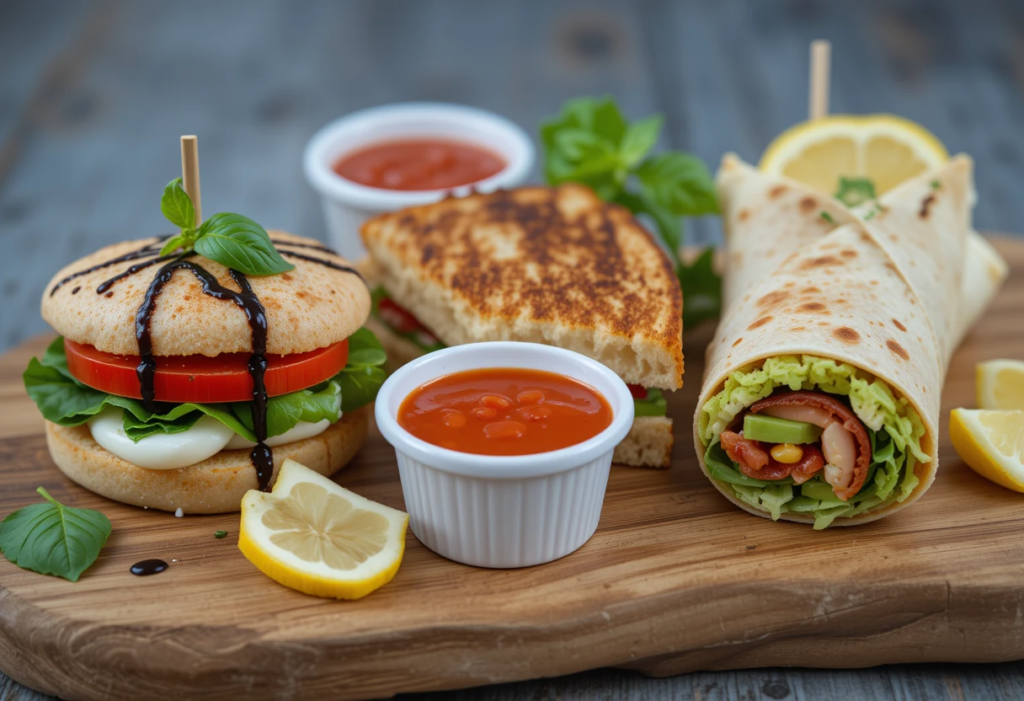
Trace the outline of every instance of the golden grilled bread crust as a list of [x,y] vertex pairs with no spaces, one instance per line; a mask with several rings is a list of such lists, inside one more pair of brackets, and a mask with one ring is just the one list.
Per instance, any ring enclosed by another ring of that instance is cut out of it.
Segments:
[[[368,290],[359,276],[289,256],[284,257],[296,268],[285,274],[247,277],[265,310],[268,322],[267,353],[283,355],[311,351],[346,339],[360,327],[369,314],[371,303]],[[96,292],[98,285],[141,261],[127,261],[81,276],[51,292],[56,284],[68,276],[143,247],[157,239],[151,238],[110,245],[63,268],[48,284],[42,300],[42,317],[59,333],[76,342],[89,344],[102,351],[133,356],[139,353],[135,332],[135,316],[160,266],[155,265],[123,279],[103,295]],[[154,355],[160,356],[196,354],[210,356],[234,352],[252,352],[251,331],[245,312],[230,301],[218,300],[203,293],[200,282],[187,270],[177,270],[158,298],[151,326]],[[225,267],[198,255],[191,259],[213,274],[223,286],[238,291],[238,287]],[[339,256],[303,247],[288,250],[344,266],[349,264]],[[278,231],[270,231],[272,238],[305,245],[319,245],[318,241]]]
[[397,303],[410,310],[447,345],[498,340],[534,341],[572,349],[605,363],[627,382],[672,390],[682,386],[682,295],[673,267],[655,241],[624,208],[604,203],[587,187],[569,184],[557,188],[533,187],[442,201],[377,217],[364,224],[361,234],[374,262],[375,276]]

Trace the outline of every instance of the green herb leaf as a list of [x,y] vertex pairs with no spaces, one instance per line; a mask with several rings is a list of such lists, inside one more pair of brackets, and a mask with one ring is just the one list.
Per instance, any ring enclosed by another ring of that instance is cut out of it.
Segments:
[[876,199],[876,193],[873,181],[865,178],[854,178],[840,177],[839,184],[839,188],[835,195],[835,197],[849,207],[855,207],[867,201]]
[[188,194],[184,189],[181,178],[176,178],[166,185],[161,200],[161,209],[165,217],[173,224],[182,229],[193,229],[195,225],[195,211],[194,206]]
[[93,564],[111,532],[111,525],[106,516],[96,510],[67,507],[57,501],[40,486],[37,491],[46,499],[46,503],[34,504],[9,514],[0,524],[0,550],[10,562],[22,568],[42,574],[55,575],[76,583],[84,571]]
[[643,185],[659,204],[678,216],[698,216],[719,213],[714,181],[708,169],[700,159],[692,155],[680,152],[667,152],[646,160],[637,168],[637,175]]
[[388,376],[382,367],[365,367],[351,370],[347,369],[334,378],[341,385],[343,413],[353,411],[372,402],[376,397],[378,391]]
[[169,239],[160,251],[161,256],[167,255],[176,251],[179,249],[186,250],[191,248],[194,240],[183,235],[179,234]]
[[714,249],[709,247],[705,249],[691,265],[682,267],[679,272],[679,279],[683,294],[684,303],[683,322],[686,329],[692,328],[706,320],[721,316],[722,292],[722,279],[714,270]]
[[214,536],[217,539],[222,539],[227,536],[227,532],[223,530],[222,530],[215,531]]
[[834,219],[830,213],[824,210],[820,211],[820,217],[825,221],[832,224],[836,224],[835,223]]
[[219,213],[204,222],[197,233],[194,248],[198,253],[227,267],[238,270],[243,273],[256,276],[276,274],[290,271],[295,267],[284,260],[273,245],[265,229],[254,221],[241,215],[228,213]]
[[661,115],[655,115],[636,122],[628,127],[619,150],[624,165],[628,168],[633,168],[643,159],[656,143],[662,127],[664,119]]

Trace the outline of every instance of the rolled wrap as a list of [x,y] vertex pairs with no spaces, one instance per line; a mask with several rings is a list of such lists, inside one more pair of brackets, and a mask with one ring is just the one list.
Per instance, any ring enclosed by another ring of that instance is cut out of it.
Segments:
[[[970,229],[970,209],[973,196],[971,159],[959,156],[941,168],[907,182],[880,199],[855,210],[793,181],[761,173],[728,155],[718,176],[726,233],[725,310],[715,337],[707,351],[707,368],[694,422],[695,444],[701,468],[720,492],[745,511],[766,517],[770,514],[742,500],[730,485],[711,478],[704,456],[702,410],[708,400],[717,395],[733,372],[758,368],[767,358],[814,356],[848,364],[888,385],[897,399],[905,399],[924,425],[920,445],[928,460],[914,462],[917,484],[903,501],[892,500],[853,517],[836,519],[833,525],[851,525],[874,520],[912,504],[930,487],[936,471],[941,386],[953,348],[979,313],[994,293],[1001,281],[998,255]],[[784,512],[781,519],[807,523],[815,521],[814,514]],[[977,288],[966,294],[968,284]]]

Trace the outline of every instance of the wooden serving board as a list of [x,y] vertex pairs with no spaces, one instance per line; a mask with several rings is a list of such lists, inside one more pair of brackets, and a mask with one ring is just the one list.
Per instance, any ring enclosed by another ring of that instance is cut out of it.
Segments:
[[[695,670],[767,666],[856,667],[915,661],[985,662],[1024,659],[1024,498],[979,478],[958,459],[945,434],[949,409],[973,405],[974,363],[994,357],[1024,357],[1024,242],[1001,240],[996,244],[1014,268],[1007,285],[954,358],[943,396],[941,464],[936,484],[914,507],[862,527],[815,532],[805,526],[761,520],[732,507],[702,477],[692,450],[691,424],[710,327],[687,337],[686,389],[670,399],[670,414],[676,418],[676,453],[670,471],[613,468],[599,530],[581,550],[553,564],[516,571],[483,570],[452,563],[425,549],[409,532],[405,561],[394,581],[361,602],[319,600],[290,591],[265,578],[237,551],[238,515],[178,517],[109,502],[69,482],[53,465],[46,450],[42,420],[22,388],[20,377],[30,355],[41,352],[48,339],[37,339],[0,358],[0,516],[38,500],[34,490],[41,485],[66,504],[101,509],[113,522],[113,534],[96,564],[76,584],[24,571],[0,558],[0,669],[25,685],[71,699],[206,698],[374,698],[405,691],[449,689],[620,665],[659,677]],[[393,507],[404,507],[391,447],[375,434],[358,459],[335,478],[344,486]],[[172,562],[168,571],[145,579],[129,575],[130,564],[152,556]]]

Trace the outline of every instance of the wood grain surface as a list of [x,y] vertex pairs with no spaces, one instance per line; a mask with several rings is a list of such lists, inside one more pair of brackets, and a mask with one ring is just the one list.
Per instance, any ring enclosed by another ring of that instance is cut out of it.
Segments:
[[[27,358],[45,347],[43,337],[0,357],[0,514],[36,501],[34,489],[42,484],[63,503],[100,509],[112,519],[114,532],[96,564],[75,584],[0,564],[0,669],[28,686],[69,698],[124,699],[165,697],[220,698],[368,698],[565,674],[613,665],[660,677],[695,670],[791,665],[839,668],[922,661],[993,662],[1024,658],[1024,553],[1022,497],[982,480],[961,463],[943,434],[938,481],[917,506],[860,528],[815,532],[802,525],[764,521],[733,508],[703,480],[688,440],[709,329],[688,337],[687,387],[670,399],[678,434],[673,466],[669,471],[614,469],[598,533],[580,551],[550,565],[514,571],[483,570],[450,563],[422,547],[410,532],[404,564],[393,582],[360,602],[323,601],[292,592],[265,578],[236,551],[238,515],[178,518],[112,503],[70,483],[52,466],[42,435],[42,422],[19,382]],[[1024,357],[1024,243],[1002,240],[997,244],[1013,266],[1012,278],[955,357],[943,396],[944,410],[973,404],[973,364],[992,357]],[[376,435],[353,464],[336,476],[341,485],[399,509],[403,499],[392,450]],[[156,556],[171,562],[168,572],[143,579],[128,574],[131,563]]]

